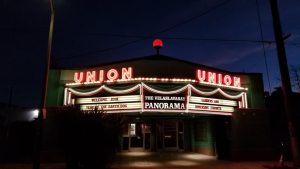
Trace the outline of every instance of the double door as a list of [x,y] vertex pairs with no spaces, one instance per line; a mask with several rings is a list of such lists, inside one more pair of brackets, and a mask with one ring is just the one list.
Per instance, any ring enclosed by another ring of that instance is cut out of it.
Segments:
[[160,123],[157,129],[158,131],[158,138],[157,136],[158,147],[159,149],[170,150],[182,150],[183,148],[183,123],[182,121],[174,120],[166,120],[158,122]]
[[136,151],[150,150],[150,145],[151,125],[147,123],[143,122],[135,122],[133,123],[129,123],[127,129],[125,129],[125,133],[123,135],[123,150]]
[[156,123],[136,122],[129,123],[125,130],[123,134],[123,150],[136,151],[150,151],[150,149],[171,150],[184,150],[183,122],[179,120],[157,120]]

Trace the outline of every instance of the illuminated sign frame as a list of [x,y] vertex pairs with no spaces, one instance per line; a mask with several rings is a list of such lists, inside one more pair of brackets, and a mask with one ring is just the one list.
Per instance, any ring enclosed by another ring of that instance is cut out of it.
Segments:
[[145,90],[143,93],[143,110],[146,111],[150,110],[153,111],[171,110],[176,111],[186,111],[187,95],[187,91],[184,91],[180,93],[170,94],[166,95],[166,94],[153,93],[149,91]]
[[[70,88],[65,88],[65,105],[75,104],[79,104],[83,110],[101,109],[110,113],[135,112],[169,112],[176,113],[174,112],[187,113],[196,113],[228,115],[233,115],[230,113],[234,112],[234,107],[243,108],[248,108],[247,99],[247,92],[241,92],[236,95],[232,95],[228,94],[219,88],[208,92],[199,90],[190,84],[186,85],[179,89],[171,91],[162,91],[154,89],[143,83],[141,83],[128,89],[120,90],[112,89],[104,85],[92,91],[86,92],[80,92]],[[118,94],[118,96],[100,97],[91,97],[99,93],[104,90],[113,94]],[[148,108],[144,106],[147,101],[157,102],[157,108],[154,107]],[[212,98],[210,97],[216,94],[220,94],[231,100],[224,99]],[[140,95],[130,95],[130,93],[137,90],[140,91]],[[180,105],[184,104],[183,107],[178,108],[178,105],[174,106],[175,102],[181,103]],[[192,92],[200,96],[191,96]],[[165,102],[169,105],[165,108]],[[170,107],[169,103],[173,103]],[[161,103],[162,107],[158,107]]]
[[118,96],[100,97],[96,97],[80,98],[76,98],[74,103],[80,105],[81,110],[93,110],[97,109],[98,110],[109,111],[124,110],[128,110],[141,109],[141,96],[139,95],[128,95],[124,96]]

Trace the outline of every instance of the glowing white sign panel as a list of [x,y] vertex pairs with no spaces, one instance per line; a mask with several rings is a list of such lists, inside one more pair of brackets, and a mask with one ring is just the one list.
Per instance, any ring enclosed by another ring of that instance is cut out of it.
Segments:
[[93,110],[98,109],[96,110],[110,111],[121,110],[119,111],[126,110],[141,109],[142,107],[141,100],[141,96],[139,95],[128,95],[124,96],[119,96],[101,97],[81,98],[77,98],[76,100],[76,104],[79,104],[82,111],[83,110]]
[[156,94],[146,91],[143,93],[147,93],[144,96],[144,102],[143,107],[144,105],[144,110],[159,110],[157,111],[164,110],[185,110],[186,108],[186,96],[185,92],[179,93],[180,94],[161,95]]
[[189,104],[189,107],[188,108],[192,110],[202,111],[206,111],[221,112],[234,112],[234,108],[233,107],[223,106],[213,105],[197,104]]
[[136,102],[141,101],[141,96],[139,95],[130,95],[126,96],[118,96],[104,97],[100,97],[84,98],[80,98],[76,99],[76,104],[82,104],[99,103],[109,103],[126,102]]
[[94,109],[106,111],[115,110],[124,110],[137,109],[141,109],[142,106],[140,102],[136,102],[138,103],[119,103],[103,104],[95,104],[81,105],[80,108],[82,110],[96,110]]
[[145,102],[144,107],[144,109],[162,109],[177,110],[185,110],[185,104],[183,103],[153,103]]
[[192,103],[199,103],[208,104],[217,105],[232,106],[237,106],[237,102],[233,100],[231,100],[218,99],[203,97],[199,97],[191,96],[189,101]]

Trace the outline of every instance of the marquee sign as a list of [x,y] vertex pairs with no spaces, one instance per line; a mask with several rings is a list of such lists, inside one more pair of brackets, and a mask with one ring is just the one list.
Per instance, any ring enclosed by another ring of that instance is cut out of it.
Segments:
[[[202,91],[189,84],[174,90],[164,91],[155,89],[143,83],[142,83],[127,89],[122,89],[120,90],[112,89],[104,85],[98,88],[94,89],[94,91],[82,92],[67,88],[65,91],[65,104],[76,104],[80,106],[81,110],[103,110],[109,113],[136,112],[154,112],[195,113],[214,114],[231,115],[231,113],[235,111],[235,108],[248,108],[246,92],[241,92],[238,94],[233,95],[225,92],[220,88],[210,91]],[[102,90],[112,94],[118,94],[118,96],[101,96]],[[138,90],[140,94],[131,95],[134,90],[135,94]],[[222,99],[215,97],[222,97]]]
[[141,109],[141,96],[139,95],[129,95],[125,96],[121,96],[101,97],[81,98],[77,98],[75,103],[80,105],[81,110],[96,110],[94,109],[106,111],[118,110],[122,111],[124,110]]

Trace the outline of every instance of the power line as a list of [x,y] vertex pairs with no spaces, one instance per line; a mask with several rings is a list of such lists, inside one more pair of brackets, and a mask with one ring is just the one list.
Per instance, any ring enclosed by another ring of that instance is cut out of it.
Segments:
[[[200,14],[192,17],[183,21],[173,25],[169,27],[155,33],[153,33],[151,37],[155,36],[162,33],[167,32],[185,24],[189,23],[200,17],[201,17],[219,8],[228,3],[231,0],[227,0],[220,3],[213,7],[208,9]],[[72,58],[76,58],[94,53],[106,52],[111,50],[115,50],[132,44],[148,39],[148,37],[142,37],[136,40],[125,42],[125,43],[103,49],[101,49],[93,51],[86,52],[78,55],[72,56],[68,56],[61,58],[56,59],[55,61],[62,59]]]
[[[205,41],[232,42],[240,42],[259,43],[273,44],[276,42],[273,40],[259,40],[243,39],[239,39],[211,38],[200,38],[182,37],[162,36],[160,36],[160,38],[165,39],[174,40],[201,41]],[[61,33],[65,34],[69,33],[76,34],[87,34],[96,35],[107,36],[125,38],[143,38],[150,39],[157,38],[157,36],[133,35],[131,34],[109,33],[101,32],[84,32],[80,31],[80,32],[69,30],[64,31],[60,30],[56,30],[56,33]],[[0,27],[0,30],[17,33],[22,33],[22,34],[26,33],[30,34],[35,33],[46,33],[49,31],[42,29],[31,29],[23,27],[11,28],[13,27]],[[300,42],[288,42],[284,44],[286,45],[295,46],[300,46]]]
[[[159,36],[160,38],[170,40],[177,40],[196,41],[208,41],[227,42],[241,42],[258,43],[273,44],[276,42],[273,40],[261,40],[243,39],[235,39],[217,38],[202,38],[184,37],[166,36]],[[78,32],[72,31],[74,32],[68,31],[65,32],[63,31],[58,33],[60,33],[66,34],[65,33],[79,34],[81,33],[95,35],[108,36],[112,37],[129,38],[141,38],[150,39],[157,38],[157,36],[135,35],[133,34],[109,33],[105,32]],[[286,45],[300,46],[300,43],[296,42],[287,42]]]
[[160,31],[155,34],[158,34],[170,31],[170,30],[175,29],[175,28],[188,23],[194,21],[195,19],[199,19],[198,18],[203,16],[221,7],[229,2],[231,0],[227,0],[223,2],[222,2],[211,8],[207,10],[200,14],[190,18],[182,22],[176,24],[170,27]]
[[[217,38],[201,38],[183,37],[163,36],[159,36],[160,38],[170,40],[177,40],[196,41],[209,41],[228,42],[238,42],[257,43],[264,43],[271,44],[276,42],[272,40],[260,40],[242,39],[235,39]],[[114,33],[103,33],[91,32],[86,33],[89,34],[98,35],[115,37],[126,38],[141,38],[150,39],[157,38],[157,36],[153,36],[135,35],[124,34]],[[76,31],[75,33],[77,33]]]
[[292,45],[298,47],[300,47],[300,43],[284,43],[287,45]]
[[[265,43],[262,43],[263,51],[264,58],[266,69],[267,78],[269,87],[269,91],[271,94],[271,87],[269,75],[269,70],[266,56]],[[258,19],[258,20],[260,31],[261,40],[264,41],[262,26],[261,21],[261,17],[260,13],[258,0],[256,0],[256,8]]]

